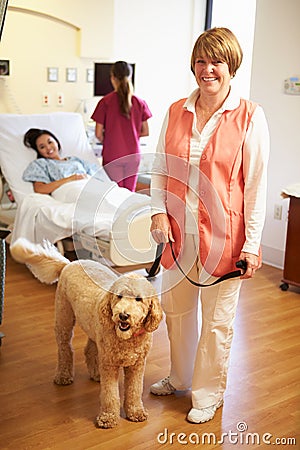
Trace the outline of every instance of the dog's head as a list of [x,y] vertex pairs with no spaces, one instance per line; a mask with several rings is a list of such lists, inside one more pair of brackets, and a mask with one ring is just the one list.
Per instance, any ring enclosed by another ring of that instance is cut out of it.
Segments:
[[116,333],[118,337],[125,340],[146,332],[150,333],[157,329],[162,318],[163,313],[155,290],[149,281],[142,276],[133,273],[120,276],[113,284],[110,288],[108,296],[108,301],[106,305],[106,312],[110,317],[114,324]]

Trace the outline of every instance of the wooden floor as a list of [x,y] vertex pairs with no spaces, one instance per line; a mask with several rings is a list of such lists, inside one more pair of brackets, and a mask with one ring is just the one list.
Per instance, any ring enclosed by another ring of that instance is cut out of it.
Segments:
[[15,263],[8,254],[7,259],[4,318],[0,330],[5,334],[0,351],[0,449],[22,450],[27,449],[56,449],[69,450],[98,449],[131,450],[191,448],[217,449],[270,448],[268,442],[275,445],[278,438],[283,440],[276,448],[300,448],[299,426],[300,360],[300,290],[291,286],[287,292],[280,291],[281,271],[264,265],[254,279],[244,282],[237,314],[225,402],[224,406],[217,411],[214,420],[202,425],[189,424],[185,418],[191,404],[190,392],[164,397],[156,397],[148,393],[150,384],[167,375],[169,367],[169,351],[165,323],[154,333],[154,343],[147,361],[145,377],[144,402],[149,411],[149,420],[142,423],[132,423],[123,418],[116,429],[104,430],[95,428],[94,421],[98,408],[98,384],[89,380],[83,358],[84,336],[80,329],[76,329],[74,344],[76,356],[76,377],[73,386],[59,387],[53,384],[52,379],[56,362],[56,347],[53,330],[53,318],[55,286],[43,285],[34,278],[25,266]]

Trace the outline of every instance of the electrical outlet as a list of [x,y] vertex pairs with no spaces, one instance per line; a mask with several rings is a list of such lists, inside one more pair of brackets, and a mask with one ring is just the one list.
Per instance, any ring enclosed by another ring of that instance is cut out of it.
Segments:
[[57,94],[57,106],[63,106],[64,104],[64,94],[60,92],[58,93]]
[[42,102],[43,106],[46,106],[50,105],[50,97],[48,93],[43,93],[42,96]]
[[279,220],[283,219],[282,218],[282,205],[276,204],[274,206],[274,219]]

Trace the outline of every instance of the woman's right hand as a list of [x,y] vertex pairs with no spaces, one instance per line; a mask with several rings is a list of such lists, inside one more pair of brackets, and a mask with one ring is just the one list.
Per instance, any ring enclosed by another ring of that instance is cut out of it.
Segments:
[[152,221],[150,229],[153,238],[157,244],[164,243],[166,243],[170,241],[174,242],[174,238],[173,237],[169,219],[166,213],[159,213],[152,216]]
[[84,179],[88,177],[88,175],[86,174],[74,174],[66,178],[65,179],[66,182],[70,181],[74,181]]
[[34,190],[37,193],[46,194],[50,194],[64,184],[69,182],[72,181],[84,179],[88,177],[88,175],[86,174],[74,174],[68,177],[48,183],[40,182],[33,182]]

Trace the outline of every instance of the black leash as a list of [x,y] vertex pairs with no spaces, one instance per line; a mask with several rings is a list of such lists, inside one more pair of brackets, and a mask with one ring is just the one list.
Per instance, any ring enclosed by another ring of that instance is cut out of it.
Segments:
[[160,262],[162,254],[164,244],[162,243],[161,243],[157,246],[155,259],[148,273],[147,278],[153,278],[157,274],[159,270]]
[[[173,248],[172,242],[170,240],[169,244],[170,244],[171,251],[174,261],[181,272],[190,283],[198,287],[207,287],[215,285],[223,281],[233,278],[240,277],[247,269],[247,262],[244,260],[240,260],[236,262],[236,267],[241,270],[232,271],[222,276],[213,282],[209,284],[204,284],[196,282],[189,277],[185,273],[179,264],[176,258]],[[164,244],[160,243],[157,247],[155,260],[148,274],[148,278],[154,277],[157,272],[160,263],[163,247]]]

